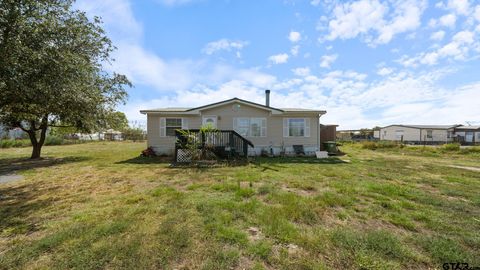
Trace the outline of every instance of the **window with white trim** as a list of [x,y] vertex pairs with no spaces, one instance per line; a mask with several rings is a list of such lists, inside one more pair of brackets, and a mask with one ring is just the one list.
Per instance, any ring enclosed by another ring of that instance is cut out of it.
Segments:
[[241,135],[245,137],[265,137],[266,135],[266,118],[251,118],[241,117],[239,118],[234,118],[234,130]]
[[303,137],[305,134],[305,119],[301,118],[299,119],[293,118],[288,120],[288,124],[289,136],[292,137]]
[[182,118],[166,118],[165,120],[166,136],[175,136],[175,130],[180,129],[182,129]]
[[284,137],[310,137],[310,119],[308,118],[284,118]]

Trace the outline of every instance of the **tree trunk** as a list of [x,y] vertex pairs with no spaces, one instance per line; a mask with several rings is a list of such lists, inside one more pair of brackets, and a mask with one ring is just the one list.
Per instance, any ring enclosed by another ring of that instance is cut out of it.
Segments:
[[27,132],[29,136],[33,148],[32,150],[31,159],[35,159],[40,158],[41,154],[41,147],[38,142],[36,136],[36,132],[33,130],[28,130]]
[[33,145],[32,153],[31,155],[31,159],[37,159],[41,157],[41,150],[42,146],[38,144],[34,144],[36,145]]
[[31,159],[37,159],[41,157],[41,150],[43,145],[45,141],[47,128],[48,127],[47,122],[47,117],[45,117],[40,127],[40,137],[38,141],[37,140],[37,135],[35,129],[35,124],[33,121],[29,130],[27,130],[32,146],[32,150]]

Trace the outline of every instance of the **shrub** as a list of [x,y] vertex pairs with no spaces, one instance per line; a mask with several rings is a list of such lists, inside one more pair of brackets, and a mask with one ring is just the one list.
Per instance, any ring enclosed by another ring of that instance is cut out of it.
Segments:
[[138,141],[143,141],[145,138],[145,134],[143,130],[139,128],[126,128],[122,130],[123,139],[127,140]]
[[460,149],[460,144],[458,143],[447,143],[449,144],[444,144],[441,149],[445,151],[459,151]]
[[11,148],[22,147],[26,147],[31,146],[31,144],[29,140],[14,140],[9,139],[5,140],[0,140],[0,148]]
[[377,149],[377,143],[375,142],[365,141],[364,143],[363,141],[361,145],[363,149],[368,149],[373,150]]
[[377,144],[377,148],[396,148],[401,146],[403,144],[397,143],[399,142],[389,141],[379,141]]
[[461,149],[461,153],[465,154],[472,153],[480,153],[480,147],[478,146],[472,146],[474,147],[470,147]]
[[366,141],[361,144],[363,149],[368,149],[372,150],[379,149],[383,149],[392,148],[403,147],[403,145],[393,141],[382,141],[374,142],[370,141]]
[[63,138],[58,136],[47,136],[45,140],[45,145],[62,145],[64,142]]

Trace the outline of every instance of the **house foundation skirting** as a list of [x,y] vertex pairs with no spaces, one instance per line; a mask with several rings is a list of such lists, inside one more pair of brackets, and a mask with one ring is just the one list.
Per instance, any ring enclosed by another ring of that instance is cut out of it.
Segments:
[[[293,146],[283,146],[285,147],[277,146],[259,146],[261,145],[253,147],[255,148],[249,147],[248,150],[248,156],[260,156],[263,149],[269,155],[273,154],[274,156],[278,156],[282,154],[282,150],[286,156],[294,156],[295,154],[294,149],[293,151]],[[151,146],[157,155],[166,156],[174,156],[175,147],[164,146]],[[317,145],[303,145],[306,156],[315,156],[315,152],[319,150]]]
[[[294,156],[295,154],[293,147],[294,146],[283,146],[285,147],[277,146],[260,146],[260,145],[249,149],[248,155],[251,156],[259,156],[262,154],[262,150],[268,154],[269,155],[280,156],[284,150],[286,156]],[[303,145],[306,157],[307,156],[315,156],[315,152],[319,150],[317,145]]]

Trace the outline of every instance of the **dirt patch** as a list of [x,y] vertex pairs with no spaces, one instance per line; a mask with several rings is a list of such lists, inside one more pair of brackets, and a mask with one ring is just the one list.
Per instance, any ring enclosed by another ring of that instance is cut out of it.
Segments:
[[312,196],[317,194],[319,192],[315,189],[301,189],[289,187],[285,185],[282,185],[282,190],[289,192],[294,193],[301,196]]
[[455,168],[468,170],[473,171],[480,172],[480,168],[478,167],[461,166],[456,165],[451,165],[447,166],[450,167]]
[[247,229],[248,235],[248,239],[253,242],[253,241],[257,241],[263,238],[260,229],[256,227],[250,227]]
[[239,260],[237,267],[233,268],[236,270],[242,270],[253,269],[254,265],[254,260],[253,262],[250,258],[242,256]]
[[24,177],[22,175],[14,174],[9,174],[5,175],[0,175],[0,184],[14,182],[22,180]]

